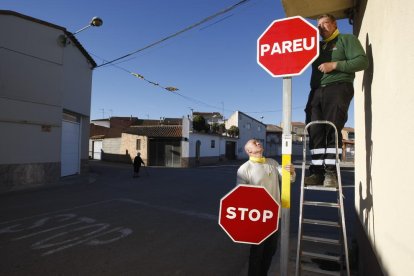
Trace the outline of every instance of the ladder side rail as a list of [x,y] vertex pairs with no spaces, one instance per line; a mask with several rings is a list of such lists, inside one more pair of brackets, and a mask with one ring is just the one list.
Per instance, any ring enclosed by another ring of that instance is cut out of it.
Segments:
[[299,221],[298,240],[297,254],[296,265],[296,271],[295,275],[300,276],[300,265],[301,250],[302,228],[303,219],[302,216],[303,212],[304,184],[304,180],[306,161],[306,145],[308,133],[307,129],[312,125],[317,124],[325,124],[329,125],[333,127],[335,132],[335,164],[337,172],[338,184],[338,193],[340,209],[342,237],[343,250],[345,254],[345,258],[346,264],[347,275],[350,276],[349,260],[345,221],[344,212],[342,185],[340,170],[339,162],[338,133],[336,126],[332,122],[325,120],[319,120],[310,122],[306,125],[304,130],[303,153],[302,171],[301,184],[300,207]]
[[[305,126],[304,133],[304,140],[303,152],[304,150],[303,159],[305,163],[306,157],[306,138],[308,134],[307,130],[311,125],[318,124],[327,124],[333,127],[335,132],[335,164],[337,172],[339,195],[338,193],[340,207],[341,225],[343,245],[345,256],[347,275],[350,276],[348,249],[346,229],[344,212],[343,195],[342,184],[340,170],[339,162],[340,162],[339,158],[338,137],[338,131],[336,127],[332,122],[325,120],[316,120],[318,121],[313,121],[309,123]],[[300,209],[303,203],[301,200],[301,204]],[[303,191],[303,187],[302,187],[301,194]],[[300,223],[302,222],[300,217]],[[298,254],[299,252],[299,246],[298,248]],[[301,224],[298,226],[301,227]],[[298,239],[298,243],[300,242]],[[301,173],[304,174],[304,172]]]
[[338,186],[339,192],[338,194],[340,207],[339,209],[340,211],[342,235],[343,244],[347,274],[349,276],[350,276],[349,258],[348,251],[347,232],[346,232],[345,211],[343,199],[344,197],[342,188],[342,184],[340,172],[340,167],[338,162],[337,161],[336,166],[336,167],[338,175]]
[[[301,266],[301,257],[302,243],[301,245],[302,238],[303,232],[302,234],[303,213],[304,190],[304,179],[306,167],[306,147],[305,145],[303,149],[304,153],[304,159],[302,162],[301,186],[300,198],[299,215],[298,238],[297,241],[297,245],[296,266],[296,270],[295,274],[296,276],[300,276]],[[305,135],[304,144],[306,144],[306,137]]]
[[301,244],[303,232],[302,234],[303,215],[303,211],[304,191],[304,181],[306,166],[306,156],[307,146],[306,148],[308,132],[306,131],[309,124],[305,126],[304,133],[303,148],[303,152],[302,156],[303,156],[302,164],[301,185],[300,191],[299,212],[298,236],[297,241],[296,267],[295,272],[295,276],[300,276],[301,268],[301,260],[302,242]]

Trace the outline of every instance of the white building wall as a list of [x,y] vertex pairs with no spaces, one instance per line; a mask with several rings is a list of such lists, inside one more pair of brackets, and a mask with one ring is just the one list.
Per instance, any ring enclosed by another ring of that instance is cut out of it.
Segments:
[[233,124],[239,128],[239,138],[237,143],[236,154],[239,159],[246,159],[249,157],[244,150],[244,146],[248,140],[253,139],[258,139],[263,142],[263,147],[266,148],[266,125],[248,116],[241,112],[237,111],[232,114],[229,118],[226,123],[226,129],[230,128]]
[[102,149],[104,153],[113,154],[125,154],[125,152],[121,152],[121,137],[117,138],[109,138],[103,139],[102,148]]
[[[20,189],[30,185],[45,184],[56,180],[60,175],[63,111],[67,110],[80,115],[80,159],[86,161],[88,157],[88,142],[92,68],[87,59],[72,43],[67,48],[58,42],[58,37],[64,34],[64,28],[7,11],[0,11],[0,133],[2,133],[2,145],[0,149],[0,165],[7,170],[0,178],[0,189]],[[86,163],[80,162],[82,169]],[[20,174],[25,177],[15,177]],[[5,181],[7,185],[1,186]]]
[[[199,133],[190,133],[189,146],[189,157],[195,157],[196,155],[196,142],[199,141],[201,142],[200,153],[200,157],[211,157],[223,155],[225,151],[225,147],[223,150],[221,139],[222,140],[225,138],[218,136]],[[211,145],[211,141],[214,141],[216,147],[212,148]]]
[[[1,14],[0,19],[0,108],[0,131],[2,135],[2,145],[0,149],[0,164],[10,164],[60,162],[60,146],[62,111],[61,104],[62,58],[62,49],[56,46],[56,39],[62,32],[53,28],[31,22],[15,16]],[[50,126],[50,131],[43,131],[42,126]],[[21,33],[25,35],[15,35]]]
[[358,73],[355,82],[355,154],[355,205],[358,216],[376,254],[385,275],[399,276],[412,275],[414,268],[414,225],[412,200],[414,193],[412,175],[414,147],[399,146],[404,138],[410,139],[414,134],[414,124],[410,123],[414,115],[413,71],[414,65],[414,56],[412,48],[414,37],[409,35],[414,16],[414,2],[410,0],[391,1],[383,0],[371,1],[363,0],[360,6],[361,14],[359,38],[370,60],[370,68],[363,73]]
[[[64,59],[62,89],[62,106],[63,108],[89,117],[91,105],[92,74],[91,65],[85,57],[72,42],[64,47]],[[89,127],[89,120],[87,124]]]
[[190,157],[190,124],[193,122],[187,117],[183,117],[182,124],[182,136],[183,138],[181,144],[181,156],[182,158],[186,158]]

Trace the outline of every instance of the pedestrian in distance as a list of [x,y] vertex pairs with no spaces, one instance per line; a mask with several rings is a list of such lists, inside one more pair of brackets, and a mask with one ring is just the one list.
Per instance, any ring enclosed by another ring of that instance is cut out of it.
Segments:
[[[305,110],[306,118],[306,123],[318,120],[326,120],[332,122],[337,129],[338,135],[338,153],[342,154],[342,137],[341,132],[348,118],[348,109],[354,94],[353,82],[356,74],[354,73],[368,68],[369,62],[364,50],[358,38],[351,34],[341,34],[338,29],[335,17],[329,14],[325,14],[318,17],[317,22],[318,27],[322,40],[320,43],[320,52],[318,58],[312,63],[312,72],[310,84],[311,90]],[[332,126],[323,124],[315,124],[309,127],[310,147],[311,158],[310,175],[304,178],[305,185],[323,185],[327,187],[338,187],[338,182],[335,167],[336,152],[335,135],[335,131]]]
[[[282,168],[275,159],[266,158],[262,155],[264,150],[261,143],[254,139],[250,139],[245,146],[245,151],[249,157],[248,161],[241,165],[237,172],[237,184],[242,184],[262,186],[266,189],[280,206],[280,181],[282,173]],[[279,232],[275,232],[259,245],[252,245],[250,249],[248,274],[249,276],[262,275],[266,275],[271,265],[272,258],[276,251],[279,237]],[[290,164],[283,168],[291,173],[291,182],[294,182],[296,177],[294,165]]]
[[134,170],[133,177],[139,177],[139,173],[141,165],[145,165],[145,164],[141,157],[140,158],[140,153],[138,152],[136,157],[134,158],[133,165]]

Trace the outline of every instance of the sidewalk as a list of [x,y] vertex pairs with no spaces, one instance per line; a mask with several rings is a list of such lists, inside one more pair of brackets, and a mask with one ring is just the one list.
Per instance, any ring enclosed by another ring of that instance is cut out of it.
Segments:
[[[296,245],[297,235],[295,234],[292,236],[290,236],[290,241],[289,248],[290,246],[288,270],[289,271],[288,275],[295,275],[295,271],[296,249]],[[281,275],[280,260],[280,242],[279,240],[278,247],[279,247],[276,253],[273,257],[271,266],[268,272],[268,276],[277,276]],[[248,262],[246,262],[245,266],[240,274],[240,276],[247,276],[248,274]],[[313,274],[310,274],[302,273],[301,276],[310,276]]]

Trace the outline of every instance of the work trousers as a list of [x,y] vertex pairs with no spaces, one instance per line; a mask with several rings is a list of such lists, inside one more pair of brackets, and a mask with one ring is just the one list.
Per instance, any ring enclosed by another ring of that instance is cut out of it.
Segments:
[[[338,146],[339,160],[342,153],[342,136],[341,132],[348,118],[348,112],[349,106],[354,94],[353,83],[344,82],[342,83],[337,83],[321,87],[311,91],[305,111],[306,113],[306,121],[326,120],[332,122],[337,129],[338,135]],[[309,144],[312,161],[310,169],[311,173],[322,174],[325,169],[335,171],[336,148],[335,137],[335,131],[332,126],[323,124],[316,124],[309,127],[309,133],[310,139]]]
[[250,249],[248,276],[266,276],[271,265],[273,256],[276,252],[278,243],[279,235],[279,231],[275,232],[259,245],[252,245]]

